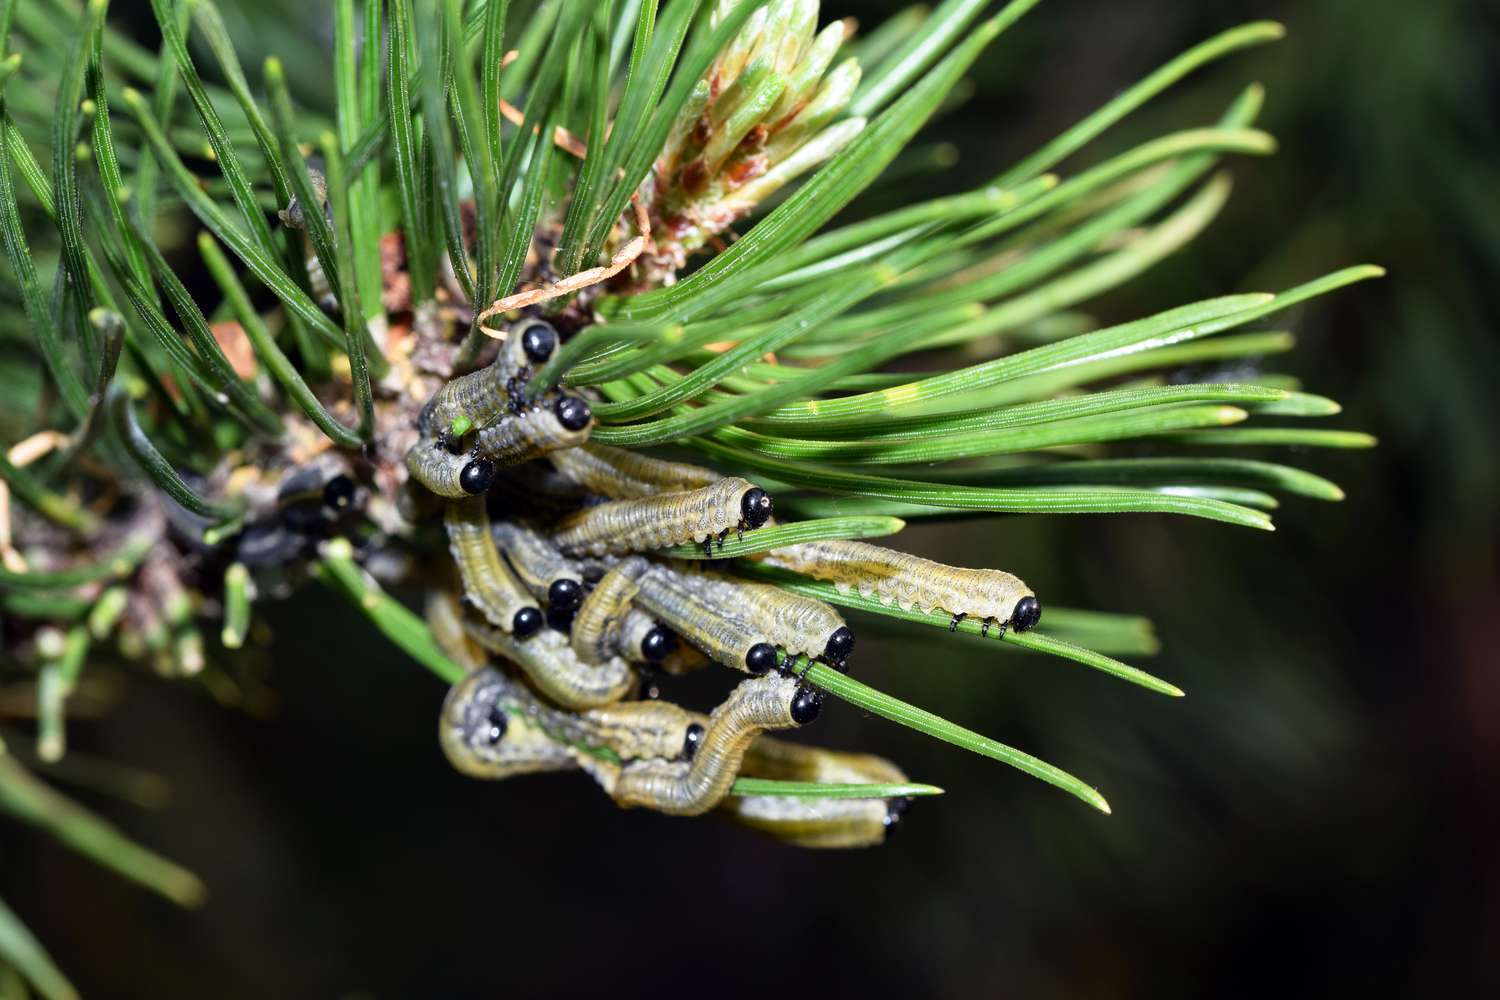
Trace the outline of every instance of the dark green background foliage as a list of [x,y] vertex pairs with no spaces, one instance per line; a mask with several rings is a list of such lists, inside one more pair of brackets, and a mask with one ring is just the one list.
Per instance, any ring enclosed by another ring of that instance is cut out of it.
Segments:
[[[1345,425],[1378,434],[1378,451],[1319,453],[1315,467],[1347,488],[1344,505],[1289,501],[1272,537],[1184,517],[1027,518],[917,525],[902,546],[956,562],[1012,568],[1055,603],[1149,614],[1167,647],[1144,666],[1186,688],[1186,700],[1163,699],[1064,664],[969,641],[867,630],[857,670],[884,689],[1032,751],[1098,783],[1116,811],[1107,818],[1014,772],[832,703],[812,735],[820,742],[877,750],[951,794],[919,804],[888,848],[844,855],[795,851],[719,823],[621,812],[579,776],[484,786],[451,772],[434,739],[441,686],[403,660],[334,596],[314,591],[269,612],[280,639],[268,671],[279,701],[266,718],[227,711],[184,689],[136,680],[111,718],[75,726],[76,746],[162,772],[175,795],[155,814],[93,801],[131,833],[206,877],[210,904],[190,913],[97,872],[45,838],[12,825],[0,829],[0,888],[87,996],[715,994],[1130,996],[1448,991],[1496,984],[1500,926],[1500,683],[1495,672],[1497,464],[1493,455],[1500,208],[1496,10],[1476,0],[1175,3],[1164,0],[1053,0],[1026,19],[976,67],[972,98],[938,122],[884,183],[892,201],[975,184],[1175,53],[1237,21],[1270,16],[1287,22],[1288,40],[1217,64],[1112,132],[1090,155],[1100,157],[1181,123],[1209,120],[1247,79],[1269,86],[1264,124],[1282,143],[1277,157],[1235,165],[1236,193],[1226,214],[1192,247],[1092,308],[1113,322],[1229,290],[1279,288],[1360,260],[1388,265],[1391,277],[1314,303],[1289,319],[1301,342],[1286,366],[1347,406]],[[316,20],[301,39],[252,27],[318,12],[319,4],[257,0],[235,35],[246,66],[279,51],[300,97],[315,103],[327,71]],[[844,4],[871,24],[896,3]],[[956,151],[958,162],[935,175],[921,165]]]

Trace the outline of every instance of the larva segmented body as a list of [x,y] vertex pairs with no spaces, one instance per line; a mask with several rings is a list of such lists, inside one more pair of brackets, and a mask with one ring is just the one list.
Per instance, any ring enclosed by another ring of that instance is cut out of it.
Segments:
[[[423,436],[405,454],[405,466],[412,477],[433,493],[446,498],[459,498],[484,492],[493,480],[493,465],[489,463],[487,475],[485,463],[472,454],[451,452],[436,438]],[[480,486],[470,490],[469,486]]]
[[778,549],[766,555],[763,562],[833,583],[843,592],[853,587],[864,597],[874,596],[883,604],[895,603],[905,610],[915,607],[927,613],[939,608],[958,619],[971,616],[985,619],[985,633],[995,623],[1021,631],[1031,629],[1040,618],[1041,608],[1032,590],[1016,576],[1000,570],[958,568],[864,542],[831,540],[803,543]]
[[838,612],[822,601],[790,593],[772,585],[751,583],[716,573],[687,571],[679,574],[689,586],[696,587],[716,603],[731,608],[765,640],[793,654],[807,654],[839,666],[846,661],[854,646],[854,635]]
[[504,466],[516,465],[562,449],[574,448],[586,441],[593,424],[592,415],[586,403],[578,396],[553,391],[534,403],[504,415],[479,429],[475,449],[476,454]]
[[793,703],[804,693],[796,681],[788,677],[771,675],[742,681],[710,716],[700,744],[692,761],[641,760],[624,765],[610,794],[623,805],[648,807],[672,815],[700,815],[721,803],[740,770],[746,750],[762,732],[799,726]]
[[502,631],[473,620],[466,620],[465,627],[467,634],[482,647],[517,664],[537,691],[555,704],[568,709],[586,709],[617,702],[625,696],[636,680],[628,663],[616,656],[597,665],[585,663],[576,655],[563,634],[545,629],[527,641],[518,641]]
[[422,418],[423,432],[436,438],[445,438],[455,421],[464,420],[472,427],[483,428],[497,421],[522,400],[524,388],[523,380],[529,378],[531,365],[544,363],[555,350],[557,339],[555,331],[543,321],[528,318],[512,326],[496,360],[484,368],[451,380],[437,390],[424,408]]
[[726,477],[707,487],[687,492],[662,494],[638,499],[613,501],[580,510],[561,521],[552,539],[567,554],[590,554],[598,556],[645,551],[691,541],[710,545],[713,538],[723,538],[732,530],[749,530],[764,524],[771,512],[770,496],[750,482],[739,477]]
[[513,522],[503,521],[494,524],[491,529],[492,536],[512,569],[525,587],[537,598],[546,600],[552,610],[570,611],[577,608],[583,596],[583,567],[563,556],[548,539],[528,526]]
[[659,566],[652,566],[637,579],[639,588],[634,600],[636,604],[671,627],[676,633],[711,659],[733,668],[755,674],[763,673],[775,666],[777,661],[775,647],[738,615],[738,608],[709,599],[680,575]]
[[664,493],[685,492],[711,486],[720,479],[719,474],[707,468],[654,458],[624,449],[591,443],[553,453],[550,460],[560,473],[594,493],[614,500],[635,499]]
[[631,602],[639,590],[638,578],[645,570],[644,560],[632,559],[610,569],[583,600],[573,621],[570,642],[576,653],[584,660],[591,662],[621,653],[620,630],[631,609]]
[[450,500],[444,520],[452,556],[459,569],[466,597],[490,623],[523,639],[534,634],[545,623],[541,612],[504,563],[492,536],[484,498],[479,496]]

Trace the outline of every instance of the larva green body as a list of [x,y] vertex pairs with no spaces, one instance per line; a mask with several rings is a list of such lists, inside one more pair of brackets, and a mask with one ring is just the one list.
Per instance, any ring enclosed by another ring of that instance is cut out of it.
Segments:
[[1040,615],[1040,606],[1030,588],[1016,576],[1000,570],[958,568],[865,542],[841,540],[828,540],[788,546],[767,554],[763,562],[833,583],[843,592],[853,586],[863,597],[873,596],[885,605],[893,602],[904,609],[917,608],[927,613],[939,609],[957,618],[972,616],[1024,631],[1034,626]]
[[635,499],[659,494],[692,491],[713,485],[721,476],[712,470],[688,464],[662,460],[612,446],[589,443],[572,449],[553,453],[550,459],[557,470],[592,493],[616,500]]
[[620,803],[629,806],[642,806],[673,815],[700,815],[720,804],[738,774],[746,751],[755,738],[765,731],[792,728],[798,724],[792,716],[792,703],[799,693],[799,684],[789,677],[770,675],[741,682],[709,717],[700,745],[691,761],[641,760],[624,765],[610,794]]
[[708,545],[711,539],[725,537],[731,531],[759,527],[770,516],[770,496],[748,481],[737,477],[726,477],[705,488],[686,492],[661,494],[638,499],[614,501],[583,509],[562,520],[552,539],[565,553],[601,556],[645,551],[692,541]]
[[452,556],[459,569],[466,597],[488,621],[507,632],[513,632],[523,638],[536,632],[544,622],[540,610],[512,574],[503,561],[493,539],[483,496],[450,500],[445,519]]
[[466,632],[480,646],[518,665],[536,691],[555,704],[568,709],[587,709],[616,702],[624,698],[636,681],[628,663],[617,657],[595,664],[585,663],[576,655],[563,634],[549,629],[540,632],[528,640],[518,641],[505,632],[471,619],[465,621]]
[[557,337],[551,327],[540,320],[525,320],[512,327],[496,359],[486,367],[451,380],[438,389],[424,409],[422,420],[424,433],[441,439],[452,430],[455,421],[462,421],[472,428],[483,428],[497,421],[510,410],[523,391],[523,379],[529,377],[531,365],[545,362],[555,348]]
[[762,639],[795,655],[805,653],[814,658],[821,658],[841,665],[853,650],[854,637],[841,615],[828,605],[815,599],[793,594],[772,585],[745,582],[719,573],[684,571],[678,574],[691,586],[720,606],[732,608]]
[[651,759],[671,760],[694,755],[705,728],[703,717],[671,703],[659,701],[627,701],[582,712],[576,717],[580,732],[596,745],[605,747],[624,760]]

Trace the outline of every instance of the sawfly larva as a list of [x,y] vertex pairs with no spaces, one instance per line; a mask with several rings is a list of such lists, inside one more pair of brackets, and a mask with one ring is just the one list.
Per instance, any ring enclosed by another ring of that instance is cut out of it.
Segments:
[[544,710],[521,684],[490,668],[472,673],[449,690],[440,717],[439,738],[444,754],[457,771],[478,778],[501,779],[521,774],[574,769],[579,765],[570,746],[550,735],[538,721]]
[[628,663],[616,656],[597,664],[584,663],[575,653],[562,633],[551,630],[543,631],[524,642],[519,642],[501,630],[470,618],[463,623],[467,634],[482,647],[516,664],[539,693],[557,705],[569,709],[593,708],[622,700],[635,682],[635,677]]
[[528,593],[521,587],[505,564],[491,534],[490,523],[483,496],[449,501],[445,521],[452,556],[459,569],[466,597],[488,621],[521,639],[532,636],[542,628],[545,618]]
[[777,665],[778,658],[775,647],[738,615],[738,608],[709,598],[689,580],[660,566],[651,566],[637,578],[638,590],[634,598],[636,604],[666,624],[687,642],[703,652],[708,658],[730,667],[757,675],[766,673]]
[[584,597],[582,568],[562,555],[548,539],[527,526],[502,520],[492,525],[491,533],[508,563],[524,585],[534,596],[547,601],[549,610],[557,612],[572,612],[578,608]]
[[540,319],[526,319],[513,326],[496,359],[486,367],[451,380],[438,389],[423,408],[421,426],[422,432],[456,451],[456,439],[472,428],[483,428],[498,421],[506,413],[515,412],[526,404],[524,389],[532,365],[544,364],[556,349],[558,338],[552,327]]
[[763,562],[835,584],[842,593],[852,587],[865,597],[875,596],[883,605],[894,602],[903,609],[917,608],[928,613],[938,608],[952,616],[951,628],[956,629],[958,621],[970,616],[984,619],[983,635],[998,622],[1002,634],[1007,626],[1023,632],[1035,626],[1041,617],[1041,605],[1029,587],[1013,574],[997,570],[959,568],[860,541],[829,540],[791,545],[766,554]]
[[676,649],[675,637],[647,615],[633,608],[631,603],[639,590],[638,578],[647,569],[643,559],[635,558],[614,567],[605,573],[582,603],[573,622],[570,641],[573,649],[584,661],[595,662],[618,655],[637,662],[658,664]]
[[746,680],[737,685],[710,716],[692,761],[639,760],[623,766],[609,794],[623,805],[647,807],[671,815],[699,815],[720,804],[739,772],[745,753],[755,739],[764,731],[791,728],[813,721],[818,711],[806,699],[807,690],[790,677],[771,675]]
[[534,403],[506,415],[479,430],[474,448],[476,454],[499,465],[516,465],[562,449],[573,448],[587,440],[593,421],[592,412],[586,401],[577,396],[561,392],[553,392]]
[[654,458],[625,449],[590,443],[575,448],[552,453],[550,460],[558,471],[591,492],[614,500],[635,499],[659,494],[691,491],[714,485],[720,478],[719,474],[707,468]]
[[565,553],[601,556],[644,551],[692,541],[700,542],[709,553],[714,539],[723,540],[731,530],[742,531],[759,527],[771,516],[772,499],[764,490],[739,477],[726,477],[703,489],[607,502],[575,512],[560,523],[552,539]]
[[406,452],[405,465],[411,476],[433,493],[446,498],[458,498],[481,495],[487,491],[495,480],[496,466],[491,460],[469,453],[453,453],[438,439],[424,436]]
[[686,571],[678,574],[688,586],[696,587],[716,603],[731,608],[764,639],[794,655],[804,653],[839,667],[844,665],[854,648],[855,636],[840,614],[822,601],[790,593],[772,585],[746,582],[717,573]]

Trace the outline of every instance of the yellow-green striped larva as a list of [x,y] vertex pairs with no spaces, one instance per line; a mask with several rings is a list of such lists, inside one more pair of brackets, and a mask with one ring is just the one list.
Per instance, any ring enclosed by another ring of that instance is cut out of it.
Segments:
[[423,433],[441,439],[461,437],[470,429],[488,426],[515,409],[524,401],[524,383],[530,376],[531,366],[543,364],[550,359],[558,344],[558,336],[550,325],[539,319],[529,318],[516,323],[508,333],[497,357],[490,365],[449,381],[437,390],[423,409],[421,420]]
[[703,489],[609,502],[582,509],[566,517],[555,529],[552,540],[567,554],[588,554],[597,556],[645,551],[691,541],[700,543],[710,552],[713,539],[722,540],[732,530],[744,531],[762,526],[771,514],[772,502],[768,493],[743,478],[726,477]]
[[474,448],[477,455],[501,465],[516,465],[562,449],[574,448],[586,441],[593,425],[592,411],[581,397],[559,391],[552,391],[538,399],[502,416],[479,430]]
[[732,668],[759,675],[775,667],[778,660],[775,647],[739,615],[739,608],[710,597],[688,579],[659,565],[652,565],[637,578],[638,590],[633,600],[639,606],[667,625],[684,640],[704,653],[709,658]]
[[575,652],[585,661],[594,662],[617,655],[636,662],[660,663],[676,647],[675,639],[667,629],[661,627],[649,616],[634,608],[631,602],[639,591],[639,577],[648,571],[648,564],[639,557],[632,557],[611,568],[598,581],[580,606],[572,624],[570,642]]
[[791,728],[816,718],[816,708],[807,708],[807,691],[791,678],[774,674],[742,681],[710,715],[696,752],[690,761],[639,760],[623,765],[612,788],[605,788],[622,805],[646,807],[672,815],[700,815],[721,803],[739,772],[745,753],[755,739],[764,731]]
[[452,556],[459,569],[466,597],[490,623],[523,639],[535,634],[546,622],[542,613],[505,564],[492,536],[490,522],[482,495],[449,501],[445,521]]
[[568,709],[587,709],[616,702],[624,698],[636,682],[628,662],[615,656],[597,664],[586,663],[577,656],[562,633],[550,629],[541,631],[526,641],[519,641],[501,630],[470,618],[464,623],[467,634],[482,647],[517,664],[536,691],[555,704]]
[[508,521],[500,521],[492,525],[491,534],[508,564],[525,587],[537,598],[546,600],[550,611],[563,613],[575,611],[584,597],[583,567],[566,557],[543,535],[526,525]]
[[[822,601],[790,593],[773,585],[748,582],[714,572],[686,570],[677,573],[687,586],[694,587],[721,606],[731,608],[765,640],[793,655],[805,653],[812,658],[820,658],[836,666],[842,666],[853,651],[856,637],[839,613]],[[664,572],[677,572],[664,566]]]
[[963,617],[984,618],[983,634],[998,622],[1002,633],[1007,626],[1023,632],[1035,626],[1041,615],[1041,606],[1031,589],[1015,575],[999,570],[958,568],[868,543],[843,540],[825,540],[791,545],[766,554],[763,562],[836,584],[842,593],[852,587],[865,597],[875,596],[883,605],[894,602],[903,609],[917,608],[926,613],[939,609],[953,616],[952,629]]
[[665,493],[687,492],[711,486],[721,478],[717,472],[702,467],[659,459],[628,450],[594,443],[587,443],[571,449],[554,452],[549,458],[557,470],[592,493],[615,500],[633,499]]

